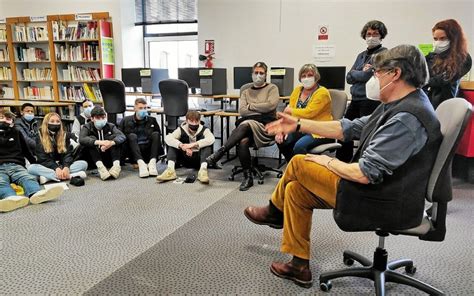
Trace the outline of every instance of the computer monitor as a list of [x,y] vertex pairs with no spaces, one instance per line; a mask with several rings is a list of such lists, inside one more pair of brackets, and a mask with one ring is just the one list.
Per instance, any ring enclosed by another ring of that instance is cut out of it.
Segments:
[[252,79],[252,72],[253,68],[251,67],[234,67],[233,70],[233,74],[234,80],[233,85],[234,83],[234,89],[239,89],[245,84],[253,82]]
[[329,66],[327,67],[317,67],[321,77],[319,84],[329,89],[333,89],[344,90],[345,86],[346,66]]
[[180,79],[186,81],[193,94],[196,93],[196,88],[200,88],[200,83],[199,68],[178,68],[178,79]]
[[135,88],[142,87],[141,82],[140,70],[143,68],[122,68],[121,72],[122,74],[122,80],[126,87],[131,87]]

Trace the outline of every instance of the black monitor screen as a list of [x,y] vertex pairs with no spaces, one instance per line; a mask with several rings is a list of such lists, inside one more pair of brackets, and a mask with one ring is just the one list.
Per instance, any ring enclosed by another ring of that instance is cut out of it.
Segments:
[[345,86],[346,66],[335,66],[333,67],[317,67],[321,77],[319,84],[329,89],[335,89],[344,90]]
[[187,82],[189,88],[200,88],[199,68],[178,68],[178,78]]
[[234,67],[233,71],[234,81],[234,89],[239,89],[244,85],[252,82],[252,72],[253,68],[251,67]]
[[126,87],[141,87],[141,81],[140,70],[143,68],[122,68],[122,80]]

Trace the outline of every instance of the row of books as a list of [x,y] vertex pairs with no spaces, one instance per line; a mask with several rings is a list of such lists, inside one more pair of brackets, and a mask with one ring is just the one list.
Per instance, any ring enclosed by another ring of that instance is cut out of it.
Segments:
[[9,67],[0,67],[0,80],[10,80],[12,79],[12,75],[11,70]]
[[50,68],[33,68],[29,69],[23,69],[22,74],[23,72],[23,80],[52,80],[52,73]]
[[102,99],[99,88],[95,86],[90,87],[86,83],[82,86],[67,86],[65,85],[61,86],[61,92],[60,94],[61,100],[69,100],[79,102],[83,102],[86,98],[94,102],[102,102]]
[[70,81],[96,81],[100,80],[100,72],[99,68],[79,67],[71,65],[68,65],[66,69],[62,69],[62,74],[63,78],[59,80]]
[[67,24],[65,21],[52,21],[53,37],[53,41],[71,40],[92,39],[98,39],[97,21],[93,21],[72,23]]
[[5,28],[0,28],[0,42],[5,42],[7,41],[7,37],[6,30]]
[[33,26],[17,25],[13,27],[14,37],[15,35],[15,41],[24,42],[48,41],[48,35],[47,28],[45,25],[39,26]]
[[0,98],[7,98],[11,99],[14,98],[14,94],[13,87],[6,85],[0,85]]
[[9,53],[7,48],[2,48],[4,49],[0,49],[0,62],[8,62],[9,60]]
[[55,48],[56,60],[61,61],[98,61],[98,56],[99,48],[97,44],[91,44],[83,43],[78,45],[73,45],[55,44]]
[[23,98],[26,99],[37,99],[48,100],[52,100],[53,96],[53,91],[51,86],[45,86],[41,87],[33,86],[23,87]]
[[34,61],[49,61],[49,52],[48,52],[41,48],[37,48],[33,47],[29,48],[20,47],[16,47],[16,55],[17,61],[33,62]]

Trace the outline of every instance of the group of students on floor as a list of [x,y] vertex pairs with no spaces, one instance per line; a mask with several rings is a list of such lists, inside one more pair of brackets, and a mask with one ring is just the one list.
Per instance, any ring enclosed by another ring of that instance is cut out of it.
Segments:
[[[198,178],[202,183],[209,183],[207,168],[217,166],[217,162],[233,147],[237,147],[237,154],[244,171],[244,179],[239,190],[248,190],[253,184],[250,147],[259,148],[277,143],[288,163],[286,170],[273,193],[268,207],[247,207],[243,213],[252,222],[278,229],[284,228],[281,251],[294,255],[290,262],[271,264],[272,273],[308,288],[312,283],[312,276],[309,268],[312,209],[333,209],[338,199],[338,211],[345,214],[335,219],[342,229],[365,230],[396,226],[404,229],[420,225],[423,210],[424,190],[442,138],[434,110],[441,102],[457,95],[460,78],[470,70],[472,62],[467,50],[467,41],[458,22],[452,19],[439,22],[432,28],[434,51],[425,58],[416,46],[400,45],[388,50],[380,44],[389,31],[381,21],[370,21],[362,28],[361,37],[367,42],[367,49],[360,53],[347,76],[347,81],[351,86],[352,99],[344,119],[334,122],[331,113],[331,98],[328,90],[318,83],[320,78],[316,65],[308,64],[301,67],[298,78],[301,83],[291,94],[289,105],[280,113],[276,113],[279,97],[277,86],[266,81],[268,66],[260,61],[253,66],[252,85],[241,91],[239,117],[236,126],[223,146],[212,153],[215,138],[211,131],[201,123],[199,112],[189,111],[185,122],[166,136],[168,167],[158,176],[156,165],[158,157],[164,153],[161,141],[160,128],[155,118],[148,115],[146,100],[138,98],[135,102],[135,113],[124,118],[118,127],[108,121],[104,109],[86,100],[83,104],[83,111],[73,124],[72,134],[67,134],[58,114],[48,113],[39,128],[34,117],[34,106],[25,103],[15,124],[13,113],[0,110],[0,211],[5,212],[27,205],[29,201],[33,204],[55,199],[61,194],[62,189],[41,190],[39,183],[80,178],[84,178],[88,162],[96,166],[101,179],[118,178],[121,170],[120,161],[123,153],[137,164],[140,177],[156,176],[160,182],[177,179],[175,168],[178,163],[191,165],[199,169]],[[338,152],[337,157],[305,154],[314,147],[330,140],[337,139],[349,147]],[[378,197],[392,196],[393,202],[389,208],[381,207]],[[9,183],[19,183],[24,189],[24,196],[17,195]],[[354,155],[351,141],[358,139],[361,143]],[[32,164],[25,169],[25,156]],[[35,150],[36,160],[30,152]]]

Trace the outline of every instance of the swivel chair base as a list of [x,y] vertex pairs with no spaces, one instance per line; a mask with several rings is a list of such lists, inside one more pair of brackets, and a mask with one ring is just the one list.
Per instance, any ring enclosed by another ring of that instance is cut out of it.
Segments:
[[[258,180],[258,184],[263,184],[264,182],[264,174],[262,173],[269,171],[277,173],[277,177],[281,179],[283,172],[280,170],[266,166],[267,165],[259,164],[258,162],[258,158],[253,157],[255,158],[252,158],[252,164],[250,169],[253,176],[257,178]],[[236,175],[243,173],[244,169],[240,166],[235,166],[232,170],[232,172],[228,179],[232,181],[234,181]]]
[[430,295],[444,295],[444,293],[432,286],[406,275],[394,271],[400,267],[404,267],[407,274],[412,275],[417,271],[411,259],[401,259],[387,262],[388,256],[388,252],[383,248],[384,239],[387,234],[380,237],[380,242],[374,253],[374,258],[373,262],[361,255],[350,251],[343,252],[343,261],[345,265],[350,266],[356,261],[360,263],[363,267],[358,267],[322,273],[319,278],[320,282],[320,290],[327,292],[332,288],[332,284],[330,280],[343,277],[357,277],[370,279],[374,281],[375,291],[377,296],[381,296],[385,295],[385,282],[393,282],[410,286],[427,293]]

